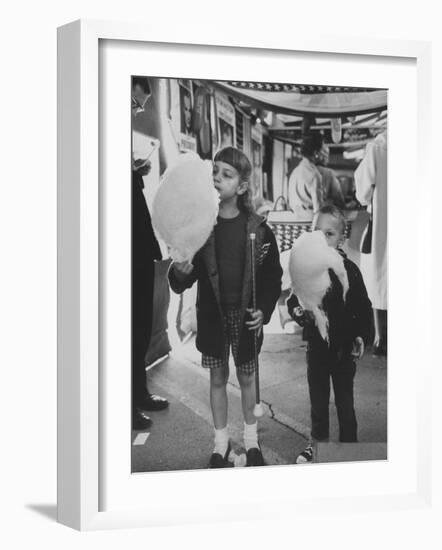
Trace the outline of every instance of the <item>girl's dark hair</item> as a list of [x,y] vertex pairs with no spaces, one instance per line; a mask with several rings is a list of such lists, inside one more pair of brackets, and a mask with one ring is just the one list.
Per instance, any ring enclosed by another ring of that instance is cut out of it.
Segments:
[[230,165],[236,169],[240,177],[241,182],[248,182],[247,190],[242,194],[238,196],[238,208],[247,213],[253,212],[254,210],[250,195],[250,183],[252,172],[252,166],[247,156],[241,151],[233,147],[227,147],[217,152],[214,158],[214,162],[224,162]]
[[318,132],[312,132],[303,136],[301,151],[302,155],[306,157],[312,157],[316,153],[320,151],[323,145],[324,140],[322,134]]

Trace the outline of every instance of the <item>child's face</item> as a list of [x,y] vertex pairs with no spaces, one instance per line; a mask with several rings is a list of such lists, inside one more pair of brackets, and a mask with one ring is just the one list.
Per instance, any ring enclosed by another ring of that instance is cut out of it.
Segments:
[[337,248],[341,245],[344,239],[343,230],[341,221],[337,218],[330,214],[319,214],[317,218],[316,223],[314,229],[322,231],[326,238],[327,243],[329,247]]
[[220,196],[220,202],[226,202],[244,193],[247,188],[247,183],[241,181],[239,173],[234,167],[227,163],[220,161],[215,161],[213,169],[213,173],[214,185]]

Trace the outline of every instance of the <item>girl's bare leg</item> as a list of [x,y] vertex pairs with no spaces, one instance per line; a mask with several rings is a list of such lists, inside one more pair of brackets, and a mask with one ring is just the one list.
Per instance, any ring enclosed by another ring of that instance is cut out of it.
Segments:
[[241,393],[241,398],[244,420],[246,424],[252,424],[256,423],[256,419],[253,413],[254,408],[255,404],[255,383],[254,374],[244,374],[237,371],[237,377],[240,385]]
[[227,365],[226,367],[221,367],[210,369],[210,401],[215,429],[219,430],[224,429],[227,425],[227,415],[228,403],[226,386],[229,376],[229,369]]

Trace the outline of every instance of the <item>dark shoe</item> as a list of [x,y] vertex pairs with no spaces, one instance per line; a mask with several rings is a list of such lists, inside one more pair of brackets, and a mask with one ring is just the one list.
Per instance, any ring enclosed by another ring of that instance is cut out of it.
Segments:
[[263,466],[265,465],[262,453],[260,449],[255,447],[248,450],[246,455],[247,459],[246,465],[247,467],[252,466]]
[[229,441],[229,443],[226,452],[224,456],[224,457],[219,453],[212,453],[209,463],[209,468],[224,468],[229,467],[232,465],[227,460],[231,450],[231,446]]
[[164,398],[154,394],[150,394],[143,402],[140,408],[147,411],[157,411],[166,409],[169,405],[169,402]]
[[372,352],[374,356],[380,356],[378,357],[385,356],[386,358],[387,354],[387,345],[383,343],[381,343],[379,344],[374,346],[373,351],[374,352]]
[[132,429],[135,430],[139,431],[149,429],[152,424],[152,420],[142,411],[138,410],[133,413],[132,422]]

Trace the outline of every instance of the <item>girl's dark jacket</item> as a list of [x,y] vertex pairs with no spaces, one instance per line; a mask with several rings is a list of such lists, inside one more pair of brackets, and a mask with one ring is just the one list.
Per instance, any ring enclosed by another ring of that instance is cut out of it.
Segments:
[[[197,316],[197,331],[196,346],[201,353],[218,358],[222,358],[224,353],[224,333],[214,233],[213,231],[206,243],[196,254],[193,260],[194,270],[184,279],[176,277],[173,267],[169,271],[169,280],[172,290],[177,293],[181,293],[198,281],[198,288],[196,308]],[[256,236],[255,245],[256,290],[257,308],[264,313],[264,325],[269,322],[276,303],[280,295],[282,271],[279,259],[279,252],[274,235],[262,217],[253,213],[248,215],[247,226],[247,236],[254,232]],[[237,364],[241,364],[253,359],[254,353],[253,331],[250,331],[245,323],[247,313],[245,308],[252,308],[251,240],[247,237],[246,242],[242,291],[240,329]],[[261,348],[263,337],[261,330],[258,339],[258,352]]]

